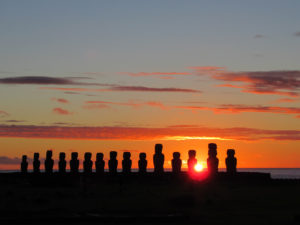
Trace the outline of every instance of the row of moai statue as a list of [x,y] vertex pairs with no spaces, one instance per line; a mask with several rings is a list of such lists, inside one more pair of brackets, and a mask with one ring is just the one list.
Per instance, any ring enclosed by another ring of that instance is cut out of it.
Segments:
[[[208,151],[207,168],[209,173],[214,174],[218,172],[219,160],[217,157],[217,145],[211,142],[208,146],[209,150]],[[163,147],[162,144],[155,144],[155,154],[153,155],[154,173],[159,174],[164,173],[164,155],[162,152]],[[236,172],[237,159],[235,157],[235,149],[227,149],[227,157],[225,161],[227,172],[232,174]],[[125,174],[131,173],[132,161],[130,152],[123,152],[122,171]],[[92,153],[88,152],[84,154],[83,168],[84,174],[88,174],[92,173],[93,164],[92,157]],[[110,158],[108,164],[109,173],[116,174],[118,165],[117,155],[117,151],[110,151]],[[178,175],[181,171],[182,163],[179,152],[174,152],[172,162],[172,172]],[[105,166],[104,156],[103,153],[96,153],[95,169],[97,174],[103,174]],[[49,174],[53,173],[54,160],[52,158],[52,151],[48,150],[46,153],[46,158],[44,162],[45,172]],[[70,169],[70,173],[74,174],[79,173],[79,161],[77,152],[71,152]],[[148,162],[146,158],[146,153],[139,153],[138,172],[143,174],[147,172],[147,166]],[[188,169],[189,172],[194,172],[194,168],[197,163],[196,154],[196,150],[189,150]],[[66,173],[67,162],[65,153],[61,152],[59,155],[58,170],[59,173]],[[39,153],[34,153],[33,166],[33,173],[40,173],[40,166]],[[21,165],[21,173],[27,173],[28,167],[27,156],[23,154]]]

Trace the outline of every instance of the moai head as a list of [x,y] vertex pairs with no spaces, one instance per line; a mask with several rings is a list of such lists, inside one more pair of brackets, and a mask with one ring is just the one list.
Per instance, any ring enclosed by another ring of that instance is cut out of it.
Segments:
[[188,153],[190,159],[197,157],[196,156],[196,150],[189,150]]
[[22,162],[26,162],[27,160],[27,155],[23,155],[22,158]]
[[90,161],[92,156],[92,153],[88,152],[87,151],[84,155],[85,162],[86,161]]
[[51,159],[52,157],[52,150],[47,150],[46,155],[46,159]]
[[34,153],[34,160],[39,160],[39,153]]
[[98,161],[102,161],[104,157],[104,154],[102,153],[97,153],[96,156],[96,160]]
[[180,159],[180,153],[178,152],[174,152],[173,155],[173,159],[177,159],[176,160]]
[[66,156],[64,152],[62,152],[59,154],[59,158],[62,162],[63,161],[65,160],[65,156]]
[[72,152],[71,155],[71,159],[73,160],[77,160],[78,158],[78,153],[76,152]]
[[140,160],[146,160],[146,153],[140,153],[139,156]]
[[208,146],[209,149],[208,152],[209,157],[215,158],[217,155],[217,145],[214,143],[209,143]]
[[235,150],[233,149],[229,149],[228,148],[227,153],[228,158],[234,158],[235,152]]
[[115,151],[111,151],[110,154],[110,158],[111,160],[115,160],[117,157],[117,152]]
[[155,147],[155,154],[159,155],[162,154],[163,145],[161,144],[156,144]]
[[131,154],[130,152],[124,152],[123,155],[123,159],[126,160],[130,160]]

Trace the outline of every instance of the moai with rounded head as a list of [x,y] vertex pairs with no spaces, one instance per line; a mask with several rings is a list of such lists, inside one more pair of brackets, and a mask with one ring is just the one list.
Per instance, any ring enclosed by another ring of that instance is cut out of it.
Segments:
[[131,155],[131,153],[129,152],[124,152],[123,154],[122,167],[122,171],[124,174],[128,174],[131,173],[132,160],[130,159]]
[[172,166],[172,172],[175,174],[179,174],[181,171],[182,164],[182,160],[180,158],[180,154],[179,152],[175,152],[173,153]]
[[164,166],[163,168],[164,162],[164,154],[162,154],[163,145],[161,144],[156,144],[155,147],[155,153],[153,157],[154,171],[154,173],[159,174],[163,173],[164,171]]
[[111,151],[110,154],[110,158],[108,163],[109,169],[109,173],[112,174],[116,174],[117,172],[118,161],[117,158],[117,152],[115,151]]
[[209,148],[208,152],[207,167],[209,173],[212,174],[216,174],[218,171],[219,159],[217,157],[217,145],[214,143],[209,143],[208,148]]
[[139,155],[139,159],[138,163],[139,171],[140,174],[145,174],[147,171],[147,166],[146,153],[140,153]]
[[73,152],[71,153],[70,168],[70,172],[74,174],[77,174],[79,171],[79,165],[78,154],[77,152]]
[[65,161],[66,154],[63,152],[62,151],[59,155],[59,173],[66,173],[66,159]]
[[21,173],[25,174],[26,172],[27,174],[28,168],[27,155],[23,155],[22,157],[21,168]]
[[191,173],[195,171],[195,167],[197,163],[196,154],[196,150],[189,150],[188,153],[189,158],[188,161],[188,172]]
[[104,158],[104,157],[103,153],[97,153],[96,156],[96,160],[95,164],[96,170],[96,174],[101,175],[99,174],[104,174],[105,162],[103,158]]
[[87,174],[91,174],[92,172],[93,163],[91,159],[92,155],[92,153],[88,152],[87,151],[84,155],[84,160],[83,165],[84,173]]
[[235,150],[233,149],[228,149],[227,152],[227,156],[226,161],[225,159],[227,173],[232,174],[236,173],[237,160],[235,156]]
[[48,173],[49,174],[53,172],[54,159],[53,161],[52,156],[52,150],[47,150],[46,154],[46,158],[44,163],[45,169],[45,173]]
[[40,166],[39,153],[34,153],[33,166],[33,172],[35,173],[39,173],[40,171]]

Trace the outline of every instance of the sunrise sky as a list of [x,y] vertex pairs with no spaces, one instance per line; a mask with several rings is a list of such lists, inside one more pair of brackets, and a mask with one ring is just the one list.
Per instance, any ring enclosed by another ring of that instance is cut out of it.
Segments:
[[239,167],[300,167],[300,2],[290,0],[254,1],[179,1],[173,0],[129,1],[30,1],[21,1],[0,0],[0,169],[18,169],[21,156],[26,153],[31,160],[34,152],[40,152],[43,161],[47,149],[53,149],[55,160],[60,152],[66,152],[68,161],[72,151],[78,151],[81,160],[85,151],[91,151],[95,160],[95,152],[103,152],[107,161],[110,150],[119,151],[118,159],[121,160],[124,150],[132,153],[133,167],[137,167],[138,152],[146,152],[150,168],[155,143],[163,143],[166,160],[165,167],[170,167],[172,152],[179,151],[183,160],[187,160],[187,150],[196,149],[198,161],[206,163],[208,142],[217,142],[220,167],[224,167],[227,148],[235,148]]

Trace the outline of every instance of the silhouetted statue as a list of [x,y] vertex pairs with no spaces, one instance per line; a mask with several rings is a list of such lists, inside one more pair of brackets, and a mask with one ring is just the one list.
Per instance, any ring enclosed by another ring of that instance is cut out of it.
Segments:
[[227,173],[232,174],[236,173],[237,159],[235,157],[235,150],[233,149],[228,149],[227,152],[227,157],[225,161],[226,165]]
[[188,155],[189,155],[188,164],[188,172],[191,173],[195,171],[195,166],[197,163],[196,155],[196,151],[194,150],[189,150]]
[[71,153],[70,168],[70,172],[74,174],[77,174],[79,171],[79,165],[78,154],[77,152],[73,152]]
[[86,152],[84,156],[84,160],[83,165],[84,172],[85,174],[89,174],[92,173],[92,169],[93,163],[91,159],[92,155],[92,153],[88,152]]
[[125,152],[123,153],[122,168],[122,172],[125,174],[129,174],[131,172],[132,160],[130,159],[131,155],[131,153],[129,152]]
[[45,167],[45,173],[52,173],[53,171],[54,160],[52,158],[52,150],[48,150],[46,153],[46,158],[44,163]]
[[21,168],[21,172],[25,174],[26,172],[27,174],[28,168],[27,155],[23,155],[22,157]]
[[208,172],[211,174],[216,174],[218,171],[219,159],[217,157],[217,145],[214,143],[209,143],[208,148],[209,148],[208,153],[207,166]]
[[104,157],[103,153],[97,153],[96,156],[96,163],[95,161],[96,172],[98,175],[103,174],[104,174],[105,162],[103,159]]
[[64,152],[61,152],[59,155],[59,173],[66,173],[66,163],[65,156],[66,156]]
[[179,174],[181,171],[182,164],[182,160],[180,158],[180,154],[179,152],[175,152],[173,153],[172,166],[172,172],[176,174]]
[[115,151],[111,151],[110,154],[110,159],[108,163],[109,168],[109,172],[112,174],[116,174],[117,172],[118,161],[117,158],[117,152]]
[[40,166],[39,153],[34,153],[33,166],[33,172],[35,173],[39,173],[40,171]]
[[139,168],[139,173],[144,174],[147,172],[147,166],[146,153],[140,153],[139,156],[138,166]]
[[159,174],[164,172],[164,167],[163,169],[164,161],[164,154],[162,154],[163,145],[161,144],[156,144],[155,147],[155,154],[153,156],[154,172],[155,173]]

